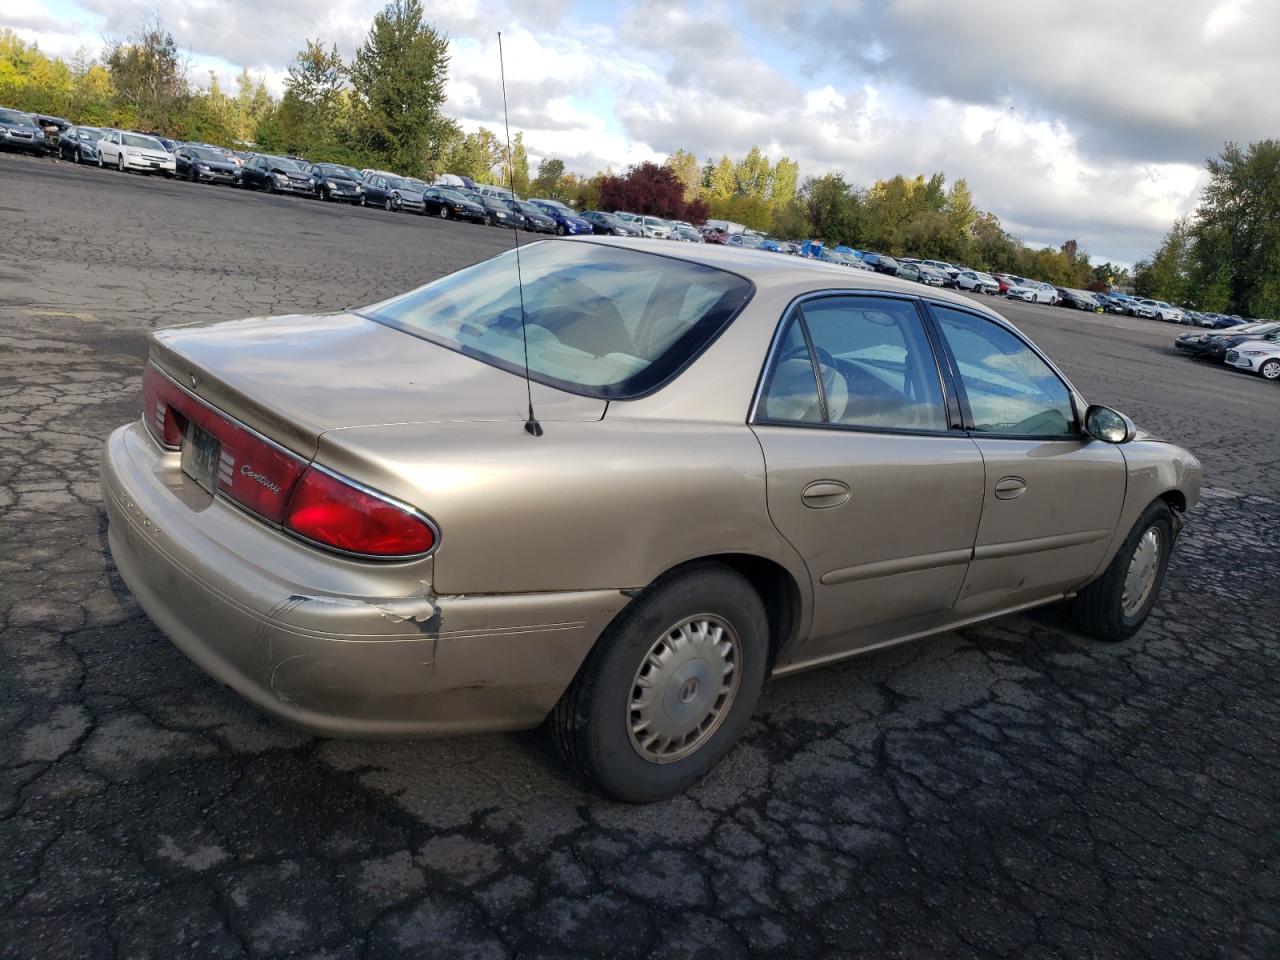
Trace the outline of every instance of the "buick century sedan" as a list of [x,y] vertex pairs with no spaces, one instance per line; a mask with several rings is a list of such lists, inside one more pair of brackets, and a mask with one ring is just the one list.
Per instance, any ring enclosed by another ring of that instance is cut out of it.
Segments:
[[151,335],[141,418],[110,435],[101,468],[112,552],[123,579],[155,624],[202,668],[265,712],[322,736],[381,738],[547,727],[567,765],[598,789],[623,801],[652,801],[685,789],[722,759],[745,730],[765,680],[1046,603],[1068,602],[1082,633],[1110,642],[1136,633],[1157,601],[1183,513],[1198,499],[1201,465],[1187,450],[1139,432],[1122,413],[1088,403],[1047,356],[1001,316],[961,296],[879,275],[726,248],[606,236],[537,242],[373,305],[326,315],[284,316],[174,327]]

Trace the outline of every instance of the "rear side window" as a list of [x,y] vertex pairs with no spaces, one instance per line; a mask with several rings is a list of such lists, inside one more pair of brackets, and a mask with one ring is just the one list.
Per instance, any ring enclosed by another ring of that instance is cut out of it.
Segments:
[[960,384],[967,399],[974,432],[1017,436],[1063,436],[1073,434],[1075,417],[1069,390],[1048,364],[1020,339],[998,324],[966,312],[934,304],[931,308],[940,330],[957,362]]
[[782,422],[823,422],[844,427],[928,432],[945,431],[948,427],[940,380],[934,357],[914,302],[875,297],[839,296],[806,301],[789,320],[762,395],[761,414],[765,419]]
[[[571,392],[608,399],[634,398],[657,388],[698,355],[750,300],[755,288],[746,278],[715,268],[670,257],[584,242],[546,241],[521,247],[518,273],[513,251],[450,275],[411,292],[357,311],[361,315],[523,376],[526,337],[531,378]],[[526,326],[521,325],[522,302]]]

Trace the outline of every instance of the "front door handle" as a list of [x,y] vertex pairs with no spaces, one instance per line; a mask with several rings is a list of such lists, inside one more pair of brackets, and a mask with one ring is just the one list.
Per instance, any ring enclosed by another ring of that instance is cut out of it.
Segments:
[[850,499],[850,488],[845,484],[839,481],[829,480],[819,480],[807,484],[802,492],[802,502],[808,507],[816,509],[824,509],[841,506]]
[[1018,498],[1026,492],[1027,486],[1025,480],[1019,477],[1010,476],[1002,479],[997,482],[994,489],[996,498],[1004,500],[1010,500]]

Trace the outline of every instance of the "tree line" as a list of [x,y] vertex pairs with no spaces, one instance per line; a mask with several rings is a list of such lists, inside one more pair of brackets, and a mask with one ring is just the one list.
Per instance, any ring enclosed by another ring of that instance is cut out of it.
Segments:
[[568,172],[561,158],[543,157],[534,173],[521,134],[513,136],[509,159],[506,142],[486,127],[467,133],[444,112],[449,38],[427,22],[420,0],[391,0],[373,19],[363,43],[348,63],[333,44],[308,39],[289,67],[282,96],[276,98],[261,79],[242,69],[233,92],[224,91],[213,73],[203,85],[190,80],[190,65],[158,16],[142,24],[130,37],[111,40],[96,56],[83,50],[69,61],[48,57],[7,30],[0,30],[0,102],[97,125],[161,132],[178,138],[241,146],[429,178],[443,172],[465,175],[479,182],[510,184],[518,194],[555,198],[578,208],[620,209],[699,222],[709,218],[729,220],[785,238],[817,237],[828,243],[898,255],[927,256],[1046,280],[1062,285],[1098,289],[1129,284],[1128,272],[1109,263],[1094,266],[1073,239],[1055,247],[1030,248],[1005,230],[995,214],[977,209],[964,178],[948,183],[944,174],[891,177],[861,188],[836,173],[801,178],[798,162],[784,156],[774,161],[756,145],[740,157],[700,158],[679,148],[659,163],[640,163],[622,172],[606,169],[589,176]]
[[1263,140],[1244,148],[1229,142],[1219,156],[1207,160],[1209,179],[1196,210],[1189,216],[1177,219],[1153,255],[1134,264],[1134,288],[1140,294],[1202,310],[1272,318],[1280,317],[1280,140]]

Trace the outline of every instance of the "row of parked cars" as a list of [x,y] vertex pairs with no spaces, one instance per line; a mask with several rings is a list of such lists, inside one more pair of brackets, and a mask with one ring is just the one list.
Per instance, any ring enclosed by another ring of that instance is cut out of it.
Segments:
[[1215,332],[1200,333],[1188,332],[1180,335],[1173,344],[1178,351],[1196,359],[1223,363],[1244,371],[1256,374],[1270,381],[1280,381],[1280,321],[1253,321]]

